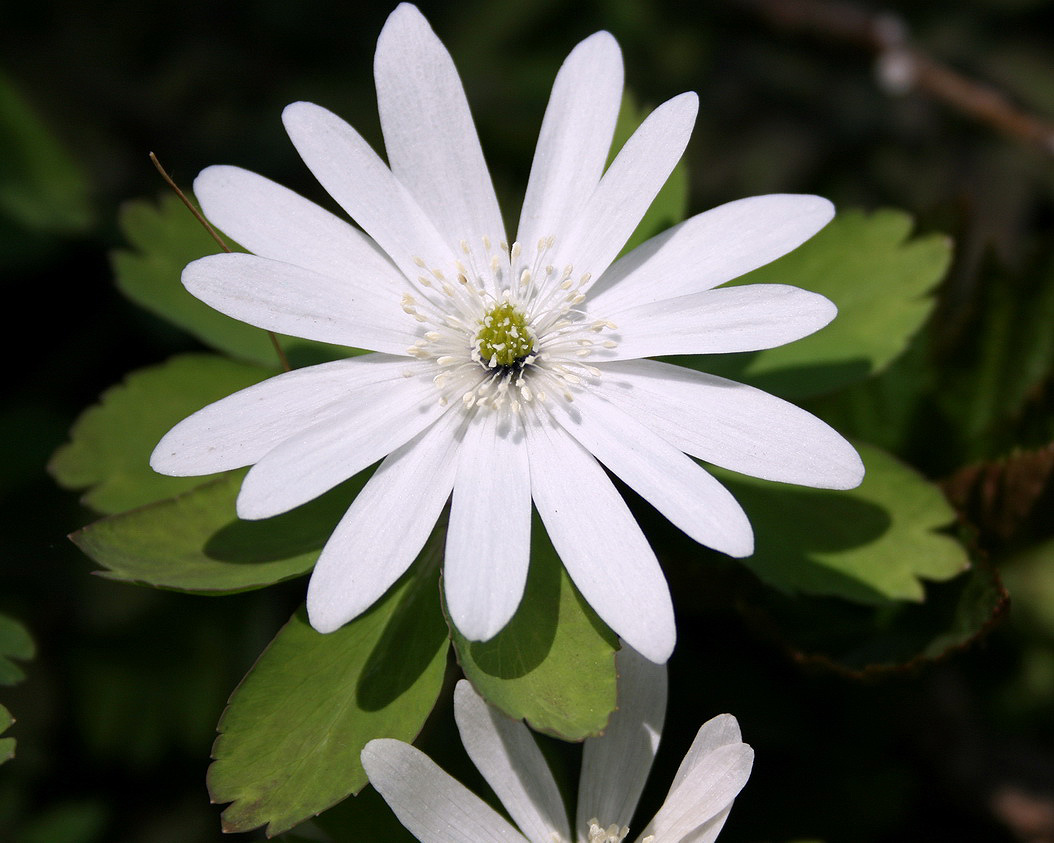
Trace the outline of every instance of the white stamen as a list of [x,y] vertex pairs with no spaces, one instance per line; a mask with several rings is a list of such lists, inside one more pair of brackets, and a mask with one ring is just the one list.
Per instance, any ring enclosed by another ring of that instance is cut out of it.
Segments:
[[[412,261],[423,270],[414,287],[418,295],[403,294],[399,304],[410,317],[428,327],[406,352],[411,358],[435,363],[433,379],[441,405],[460,402],[465,411],[480,409],[521,414],[533,403],[543,404],[554,394],[571,403],[578,388],[602,375],[602,369],[585,362],[600,350],[617,348],[617,342],[606,334],[616,328],[610,320],[586,318],[582,308],[592,274],[582,272],[576,282],[574,266],[568,263],[561,272],[543,259],[556,243],[553,235],[538,238],[536,253],[525,263],[523,245],[481,236],[485,255],[474,254],[468,240],[456,241],[464,261],[454,258],[449,267],[430,266],[416,255]],[[494,242],[500,243],[500,252],[494,252]]]

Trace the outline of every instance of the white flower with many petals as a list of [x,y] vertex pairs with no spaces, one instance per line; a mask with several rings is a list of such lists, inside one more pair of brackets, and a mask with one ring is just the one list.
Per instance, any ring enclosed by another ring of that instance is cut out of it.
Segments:
[[615,39],[601,31],[576,46],[559,71],[542,126],[515,240],[509,244],[461,83],[449,55],[416,8],[403,3],[391,14],[379,38],[374,66],[388,166],[350,126],[317,105],[295,102],[283,112],[287,132],[310,170],[362,231],[296,194],[252,172],[224,165],[203,170],[193,186],[208,218],[251,252],[209,256],[186,266],[182,281],[192,294],[225,314],[268,330],[376,352],[282,374],[211,405],[178,424],[157,446],[150,464],[164,474],[195,476],[251,465],[236,503],[240,517],[260,520],[293,509],[382,460],[321,552],[308,588],[308,612],[315,629],[331,632],[367,609],[406,571],[450,499],[443,579],[451,618],[468,639],[487,640],[503,628],[521,601],[528,567],[532,500],[573,582],[603,620],[638,651],[664,662],[676,641],[673,610],[665,579],[649,544],[601,465],[632,487],[693,539],[735,557],[750,555],[754,540],[746,515],[730,494],[691,457],[764,479],[828,488],[851,488],[864,473],[854,449],[826,424],[796,407],[753,388],[644,357],[760,350],[807,336],[833,319],[836,308],[823,296],[778,284],[718,288],[721,284],[793,250],[831,219],[831,203],[815,196],[769,195],[733,202],[690,219],[615,259],[680,157],[697,115],[696,94],[681,94],[654,110],[604,170],[622,94],[622,60]]
[[[625,647],[618,653],[620,707],[613,715],[604,736],[585,740],[573,834],[554,778],[527,727],[488,705],[464,679],[455,690],[455,717],[465,749],[515,823],[516,828],[412,745],[392,739],[373,740],[362,750],[361,759],[372,784],[393,809],[402,824],[424,843],[527,841],[539,843],[618,843],[625,838],[659,743],[667,698],[666,670]],[[717,837],[751,771],[754,751],[742,741],[736,718],[725,713],[703,724],[676,774],[663,806],[637,839],[642,843],[710,843]]]

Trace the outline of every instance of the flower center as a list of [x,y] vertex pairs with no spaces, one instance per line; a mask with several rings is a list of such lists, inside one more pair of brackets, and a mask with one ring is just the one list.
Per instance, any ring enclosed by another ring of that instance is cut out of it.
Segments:
[[521,367],[534,349],[534,339],[528,327],[526,318],[511,302],[503,301],[492,308],[480,321],[480,328],[475,338],[475,351],[479,356],[480,362],[492,369],[498,367],[509,369]]
[[573,401],[572,389],[602,374],[586,360],[600,349],[614,349],[616,342],[603,334],[617,328],[612,322],[588,317],[582,308],[591,277],[588,272],[577,276],[572,264],[560,269],[550,263],[555,238],[543,237],[528,255],[518,242],[510,245],[482,237],[482,252],[463,239],[459,244],[460,257],[449,267],[434,267],[418,256],[413,259],[420,271],[412,293],[403,294],[401,308],[421,325],[419,339],[406,351],[410,356],[436,364],[434,380],[441,405],[459,401],[467,411],[479,407],[516,413],[534,402],[544,403],[551,396]]

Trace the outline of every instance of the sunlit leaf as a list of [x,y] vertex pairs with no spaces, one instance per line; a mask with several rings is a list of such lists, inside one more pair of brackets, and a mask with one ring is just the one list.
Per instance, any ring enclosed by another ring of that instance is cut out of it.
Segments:
[[815,334],[787,345],[754,353],[673,357],[671,361],[741,380],[787,398],[798,399],[828,392],[880,372],[901,354],[932,311],[935,302],[930,294],[946,272],[951,253],[950,241],[941,234],[911,238],[912,218],[901,211],[883,210],[868,215],[857,211],[841,212],[825,229],[793,252],[736,280],[734,284],[785,283],[823,294],[836,304],[840,312],[833,322]]
[[48,468],[62,486],[75,489],[88,488],[82,500],[94,510],[104,513],[114,513],[180,494],[202,484],[203,477],[168,477],[154,472],[149,465],[149,457],[160,438],[179,421],[210,403],[272,375],[277,371],[205,354],[188,354],[173,358],[160,365],[133,372],[120,384],[104,392],[99,403],[83,412],[71,430],[71,441],[57,450]]
[[764,581],[785,592],[833,596],[853,601],[879,605],[897,600],[921,601],[925,595],[922,580],[948,580],[970,567],[966,549],[953,537],[940,531],[952,524],[956,516],[938,488],[903,463],[871,446],[856,444],[867,469],[864,481],[856,490],[830,491],[773,484],[714,469],[745,508],[756,533],[756,553],[741,561]]
[[[125,295],[148,310],[186,330],[208,345],[239,359],[270,367],[278,365],[278,356],[266,331],[232,319],[212,309],[187,292],[180,281],[182,270],[192,260],[223,251],[174,194],[165,194],[157,204],[141,200],[125,204],[119,222],[132,248],[116,251],[112,256],[117,285]],[[359,353],[355,350],[301,339],[280,336],[279,341],[291,364],[296,367]]]
[[414,567],[374,608],[335,632],[323,636],[311,628],[303,608],[286,624],[234,693],[221,721],[207,780],[214,802],[231,802],[222,815],[226,831],[246,831],[265,824],[272,835],[293,827],[361,789],[367,780],[358,755],[369,739],[388,737],[412,741],[421,729],[441,689],[446,662],[447,635],[436,594],[441,538],[434,534]]
[[264,586],[309,572],[335,526],[370,473],[365,471],[333,490],[292,511],[261,521],[243,521],[236,516],[235,502],[244,472],[228,473],[173,498],[99,520],[70,536],[80,549],[106,569],[102,573],[110,578],[181,591],[230,593]]
[[572,584],[537,517],[532,529],[532,556],[525,593],[519,609],[507,626],[494,638],[485,642],[469,642],[450,624],[452,637],[462,670],[480,694],[511,717],[525,720],[533,729],[573,741],[602,732],[616,703],[616,680],[614,654],[618,647],[617,638],[605,627]]

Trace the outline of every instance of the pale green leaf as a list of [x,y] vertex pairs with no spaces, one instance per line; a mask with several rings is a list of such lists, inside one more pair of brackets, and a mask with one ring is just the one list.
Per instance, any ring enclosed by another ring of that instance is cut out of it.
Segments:
[[938,488],[909,467],[877,448],[856,444],[867,470],[864,481],[856,490],[833,491],[793,487],[747,478],[714,468],[713,472],[728,486],[749,515],[756,537],[756,553],[741,561],[767,583],[787,593],[834,596],[862,603],[877,604],[900,600],[921,601],[925,595],[922,579],[940,581],[952,578],[970,567],[966,549],[955,539],[940,531],[953,523],[956,515]]
[[537,517],[532,529],[532,554],[527,584],[521,605],[508,625],[494,638],[485,642],[469,642],[450,624],[455,649],[465,675],[480,694],[511,717],[525,720],[533,729],[567,740],[580,740],[603,731],[616,702],[616,680],[614,654],[618,647],[617,638],[605,627],[572,584]]
[[441,690],[446,662],[447,636],[437,597],[441,531],[437,530],[410,573],[369,611],[332,634],[323,635],[310,628],[304,609],[298,611],[267,648],[233,695],[220,724],[207,781],[215,802],[230,802],[222,817],[225,831],[246,831],[267,823],[269,836],[286,830],[360,790],[368,782],[358,756],[368,740],[385,736],[411,742],[421,729]]
[[[277,366],[278,356],[266,331],[232,319],[214,310],[188,293],[179,279],[186,264],[200,257],[221,252],[221,248],[174,194],[165,194],[157,205],[141,200],[125,204],[119,222],[132,248],[115,252],[112,257],[117,285],[125,295],[146,309],[184,329],[212,347],[240,359],[266,366]],[[279,341],[293,368],[359,353],[355,350],[301,339],[279,336]]]
[[244,471],[224,474],[181,495],[99,520],[70,536],[79,548],[105,568],[104,577],[175,590],[212,593],[230,593],[264,586],[309,572],[333,529],[371,472],[363,472],[326,494],[287,513],[259,521],[241,521],[235,513],[235,501]]
[[124,382],[106,391],[98,404],[86,410],[78,419],[71,431],[71,441],[57,450],[48,468],[63,487],[76,489],[88,487],[82,501],[97,512],[114,513],[180,494],[202,484],[203,477],[168,477],[154,472],[149,465],[149,457],[160,438],[179,421],[210,403],[273,375],[276,371],[204,354],[189,354],[175,357],[162,364],[130,373]]
[[936,303],[931,294],[947,269],[951,254],[951,242],[941,234],[910,238],[913,222],[907,213],[887,209],[868,214],[857,211],[841,212],[824,230],[790,254],[736,280],[733,284],[776,283],[789,284],[827,296],[837,305],[839,313],[833,322],[815,334],[783,346],[754,353],[719,355],[699,355],[670,358],[672,362],[740,380],[787,398],[797,399],[829,392],[882,371],[906,349],[911,338],[923,325]]

